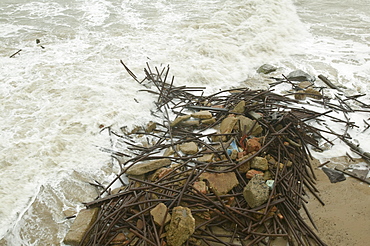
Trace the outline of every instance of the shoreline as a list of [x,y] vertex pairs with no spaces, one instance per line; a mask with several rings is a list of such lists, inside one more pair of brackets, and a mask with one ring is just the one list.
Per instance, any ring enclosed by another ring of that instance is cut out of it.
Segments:
[[[346,180],[338,183],[331,183],[325,173],[320,169],[316,167],[321,164],[316,159],[312,164],[317,179],[316,183],[316,187],[319,191],[320,198],[324,201],[325,205],[323,207],[320,203],[312,194],[308,194],[308,199],[307,208],[310,212],[313,219],[318,229],[317,234],[328,246],[366,245],[370,240],[370,235],[368,230],[370,227],[370,221],[367,217],[370,212],[369,200],[370,196],[370,192],[369,185],[354,178],[346,176]],[[337,157],[332,163],[340,161],[345,165],[353,164],[346,160],[346,157]],[[306,221],[311,225],[308,218],[302,213]]]

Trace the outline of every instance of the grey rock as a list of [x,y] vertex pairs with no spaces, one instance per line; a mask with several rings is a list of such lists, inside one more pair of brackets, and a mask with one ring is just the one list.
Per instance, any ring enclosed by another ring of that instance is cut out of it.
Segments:
[[312,82],[315,81],[315,77],[314,77],[307,73],[301,70],[296,70],[288,74],[287,78],[292,81],[308,81]]
[[346,178],[343,173],[329,168],[323,167],[322,169],[324,172],[328,177],[331,183],[335,183],[340,182],[346,180]]
[[265,65],[260,66],[257,70],[258,73],[267,74],[273,72],[277,70],[277,68],[273,66],[268,64],[263,64]]
[[263,176],[259,175],[255,175],[249,182],[246,186],[243,191],[243,195],[248,204],[251,208],[254,208],[259,206],[263,204],[268,200],[269,194],[269,188],[266,184],[264,179]]

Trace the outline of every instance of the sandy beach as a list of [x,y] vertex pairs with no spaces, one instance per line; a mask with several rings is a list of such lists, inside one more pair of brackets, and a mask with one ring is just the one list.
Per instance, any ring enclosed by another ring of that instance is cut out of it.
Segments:
[[[370,213],[370,189],[369,185],[354,178],[349,177],[344,181],[336,183],[331,183],[326,175],[322,170],[315,168],[315,174],[317,178],[316,188],[320,191],[319,195],[325,204],[323,207],[318,200],[310,193],[307,206],[310,213],[313,218],[318,229],[317,233],[324,242],[331,246],[360,246],[369,245],[370,239],[370,220],[368,217]],[[331,161],[332,165],[336,165],[341,164],[345,165],[354,164],[345,157],[341,157]],[[316,166],[320,164],[318,161],[314,161],[312,166]]]

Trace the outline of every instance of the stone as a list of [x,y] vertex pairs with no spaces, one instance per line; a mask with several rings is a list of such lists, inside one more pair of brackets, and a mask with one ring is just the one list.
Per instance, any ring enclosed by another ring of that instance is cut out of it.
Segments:
[[232,150],[231,154],[229,155],[232,160],[236,160],[239,152],[236,150]]
[[171,122],[170,126],[173,127],[180,123],[181,122],[185,120],[187,120],[192,116],[190,115],[182,115],[184,116],[180,116],[176,118],[173,122]]
[[234,107],[235,108],[231,110],[232,113],[236,113],[243,114],[245,109],[246,102],[243,100],[242,100]]
[[161,158],[163,159],[154,160],[136,164],[129,168],[126,172],[126,174],[131,175],[141,175],[158,169],[162,167],[168,166],[171,164],[171,160],[166,158]]
[[246,143],[246,149],[245,147],[246,153],[250,153],[255,151],[259,151],[261,148],[262,147],[260,142],[258,141],[261,139],[257,138],[250,138],[252,139],[248,139]]
[[170,147],[166,149],[164,153],[164,156],[170,156],[174,154],[175,152],[172,147]]
[[266,180],[274,179],[274,178],[273,174],[269,171],[265,171],[263,175],[265,181]]
[[127,187],[125,186],[120,186],[122,187],[118,187],[112,190],[111,193],[112,194],[117,194],[122,191]]
[[142,230],[143,229],[145,225],[143,220],[139,219],[138,219],[136,223],[136,227],[140,230]]
[[210,173],[206,172],[200,175],[200,180],[207,180],[209,184],[209,188],[211,188],[216,194],[220,195],[224,195],[226,194],[232,189],[239,184],[239,182],[234,172],[218,173]]
[[124,244],[125,241],[128,240],[128,239],[125,234],[121,232],[122,233],[118,233],[111,242],[111,244],[115,244],[113,245],[117,244],[119,245]]
[[205,154],[197,159],[199,162],[212,162],[213,160],[214,154],[212,153],[210,154]]
[[194,181],[193,187],[201,193],[203,194],[207,194],[208,192],[208,188],[205,182],[203,181],[196,181],[195,183]]
[[301,70],[295,70],[288,74],[287,79],[289,79],[291,81],[305,81],[314,82],[315,80],[315,78],[309,74]]
[[209,111],[201,111],[191,114],[191,117],[199,119],[211,119],[212,117],[212,113]]
[[198,147],[196,143],[194,142],[186,142],[188,143],[181,144],[179,147],[181,151],[185,154],[189,154],[192,155],[197,153],[198,151]]
[[172,217],[169,225],[167,228],[167,246],[182,246],[189,238],[193,234],[195,230],[195,220],[192,214],[190,209],[186,207],[179,206],[173,208],[172,213]]
[[153,132],[156,128],[156,123],[152,121],[151,121],[147,124],[146,128],[146,132]]
[[254,157],[251,161],[251,168],[258,169],[264,171],[268,170],[268,162],[266,158],[255,156],[257,157]]
[[216,122],[216,118],[212,117],[211,119],[207,119],[201,120],[201,124],[205,124],[208,125],[212,124]]
[[[257,136],[262,133],[262,127],[257,123],[254,122],[256,121],[242,115],[239,115],[235,117],[239,120],[239,124],[238,125],[240,126],[239,131],[245,132],[244,131],[244,129],[246,133],[250,132],[250,135]],[[252,128],[253,126],[253,130]]]
[[220,132],[223,134],[227,134],[231,133],[234,128],[234,127],[238,120],[236,117],[230,116],[232,117],[228,117],[223,120],[220,125]]
[[[231,116],[224,119],[223,120],[220,125],[220,132],[223,134],[228,134],[232,132],[236,123],[239,120],[236,117],[232,116]],[[223,142],[227,141],[227,137],[225,136],[223,136],[222,139]]]
[[305,100],[306,98],[306,94],[303,92],[298,92],[294,94],[294,98],[297,100]]
[[266,184],[264,178],[260,175],[255,175],[249,182],[245,187],[243,191],[243,195],[246,201],[251,208],[254,208],[259,206],[263,204],[268,200],[269,194],[269,188]]
[[274,66],[267,64],[265,64],[261,66],[257,69],[257,73],[268,74],[277,70],[278,69]]
[[248,170],[246,174],[246,178],[248,179],[252,179],[255,175],[263,175],[265,174],[261,171],[256,170],[254,169],[250,169],[252,170]]
[[313,86],[312,82],[308,81],[303,81],[299,83],[298,86],[300,88],[304,90]]
[[150,180],[152,181],[156,181],[154,180],[160,179],[164,176],[171,172],[172,170],[173,172],[173,168],[159,168],[161,169],[157,169],[151,177]]
[[153,217],[155,223],[160,226],[167,224],[171,220],[171,216],[168,212],[168,210],[167,206],[163,203],[160,203],[150,211],[150,213]]
[[186,121],[181,121],[179,124],[182,126],[188,126],[188,127],[192,126],[196,127],[200,125],[200,121],[198,120],[184,120]]
[[251,161],[250,160],[245,162],[246,159],[251,158],[249,157],[253,154],[251,153],[248,154],[243,156],[242,158],[238,159],[239,164],[241,162],[243,162],[244,163],[239,166],[238,168],[239,172],[244,173],[245,173],[249,170],[250,170]]
[[65,237],[63,242],[67,245],[76,246],[80,245],[85,234],[95,221],[97,218],[99,210],[99,208],[93,208],[91,209],[85,209],[80,211],[74,221],[68,232]]
[[310,97],[316,99],[320,99],[322,98],[322,94],[319,91],[312,88],[309,88],[305,90],[305,93],[307,97]]
[[323,167],[322,168],[323,172],[327,175],[331,183],[335,183],[340,182],[346,180],[346,178],[343,173],[329,168]]

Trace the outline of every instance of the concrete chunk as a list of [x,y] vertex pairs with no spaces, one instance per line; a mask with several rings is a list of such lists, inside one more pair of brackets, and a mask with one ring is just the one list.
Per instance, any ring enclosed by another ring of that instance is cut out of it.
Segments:
[[189,143],[185,143],[181,145],[180,146],[180,150],[185,154],[196,154],[198,151],[198,147],[196,143],[194,142],[187,142]]
[[259,206],[263,204],[268,200],[269,194],[269,188],[266,184],[263,177],[260,175],[255,175],[249,182],[246,186],[243,191],[243,195],[248,204],[251,208],[254,208]]
[[64,239],[64,244],[74,246],[78,246],[82,240],[85,234],[95,221],[97,218],[99,210],[99,208],[94,208],[90,209],[87,209],[81,210],[78,214]]
[[160,226],[167,223],[171,220],[171,216],[168,212],[168,210],[167,206],[163,203],[159,203],[156,207],[151,210],[150,213],[153,217],[155,223]]
[[212,117],[212,113],[209,111],[200,111],[195,113],[194,112],[191,116],[194,118],[201,119],[211,119]]
[[239,182],[234,172],[220,173],[210,173],[206,172],[200,175],[200,180],[207,180],[209,184],[210,188],[212,188],[214,192],[218,194],[218,195],[222,195],[226,194],[236,186],[240,183]]
[[168,246],[179,246],[183,245],[194,232],[195,230],[195,220],[189,208],[185,207],[178,206],[173,209],[172,214],[172,218],[169,226],[167,232],[167,240]]

